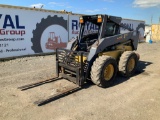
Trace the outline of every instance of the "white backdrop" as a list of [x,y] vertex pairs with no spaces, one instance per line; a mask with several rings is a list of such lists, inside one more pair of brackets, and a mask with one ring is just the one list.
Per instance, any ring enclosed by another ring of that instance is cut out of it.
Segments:
[[[60,13],[56,13],[47,11],[39,11],[31,9],[8,8],[0,6],[0,58],[14,57],[17,56],[30,55],[37,54],[54,52],[54,49],[50,49],[45,45],[51,45],[57,38],[58,42],[56,43],[57,47],[60,43],[60,41],[64,43],[65,44],[67,44],[68,40],[78,35],[79,31],[79,15],[71,15]],[[143,21],[137,21],[133,20],[123,19],[121,23],[129,25],[135,29],[137,28],[137,26],[141,23],[145,24],[144,23]],[[140,29],[141,37],[143,37],[144,33],[143,29],[141,27]],[[121,29],[121,33],[125,32],[126,30]]]
[[[55,32],[55,36],[60,36],[63,42],[67,42],[68,40],[68,30],[64,28],[62,24],[62,26],[53,22],[53,25],[52,23],[52,19],[53,21],[56,15],[56,19],[61,20],[60,23],[61,24],[61,22],[65,21],[66,25],[65,24],[66,28],[67,28],[67,24],[68,16],[67,14],[62,14],[50,12],[46,12],[29,10],[23,10],[11,8],[4,8],[0,7],[0,58],[12,57],[15,56],[28,55],[38,53],[45,53],[52,52],[55,50],[46,49],[45,46],[49,37],[49,33],[51,32]],[[36,41],[40,42],[41,51],[36,53],[32,47],[36,49]],[[45,25],[47,21],[51,21],[50,25]],[[40,36],[39,39],[36,37]],[[49,16],[50,16],[50,20],[49,20]],[[41,31],[39,34],[37,33]],[[44,26],[42,27],[39,26]],[[33,43],[34,40],[34,45]]]

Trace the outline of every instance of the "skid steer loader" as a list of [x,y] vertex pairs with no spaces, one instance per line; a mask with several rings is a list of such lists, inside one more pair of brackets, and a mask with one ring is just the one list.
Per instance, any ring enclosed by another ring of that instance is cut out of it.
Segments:
[[[103,15],[88,15],[86,16],[80,16],[80,30],[79,35],[68,42],[66,49],[56,49],[56,70],[57,78],[53,80],[56,80],[62,78],[74,82],[78,87],[82,87],[89,79],[98,86],[103,87],[107,87],[111,86],[115,82],[118,71],[122,76],[129,77],[133,75],[135,71],[137,63],[139,59],[139,55],[133,51],[137,49],[139,32],[128,27],[122,24],[121,23],[122,18],[113,16]],[[62,96],[69,93],[70,91],[77,90],[77,86],[75,88],[68,90],[56,95],[52,96],[47,99],[38,102],[37,105],[41,105],[53,99],[53,97]],[[94,24],[97,28],[97,30],[90,32],[87,31],[87,27],[88,23]],[[39,83],[34,83],[36,84],[32,84],[20,87],[19,88],[23,90],[39,85]],[[129,30],[128,32],[121,34],[120,31],[121,28]],[[40,85],[44,83],[43,80]]]

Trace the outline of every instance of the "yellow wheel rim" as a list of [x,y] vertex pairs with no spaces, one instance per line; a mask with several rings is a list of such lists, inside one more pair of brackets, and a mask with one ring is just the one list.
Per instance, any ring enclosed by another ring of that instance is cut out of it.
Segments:
[[135,65],[135,60],[136,59],[132,58],[130,59],[129,59],[127,67],[128,71],[130,72],[134,69]]
[[104,79],[108,81],[111,79],[114,73],[114,68],[112,64],[110,64],[107,66],[106,67],[104,70]]

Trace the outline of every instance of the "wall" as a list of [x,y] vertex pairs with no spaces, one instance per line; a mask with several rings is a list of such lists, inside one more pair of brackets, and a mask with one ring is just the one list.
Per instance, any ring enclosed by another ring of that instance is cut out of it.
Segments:
[[152,32],[152,39],[153,41],[157,41],[160,40],[160,24],[153,24],[151,28]]
[[[144,35],[145,25],[144,27],[145,22],[143,21],[136,20],[126,19],[122,19],[121,23],[125,25],[134,30],[135,30],[139,31],[139,42],[143,40],[144,40]],[[121,33],[129,32],[128,31],[128,30],[121,28]]]
[[[78,35],[79,31],[79,15],[63,12],[39,9],[20,7],[12,6],[0,5],[0,58],[4,58],[28,55],[32,55],[46,53],[52,53],[56,50],[54,49],[61,47],[61,48],[65,48],[67,44],[68,40],[69,40]],[[140,39],[144,33],[143,32],[142,28],[141,23],[145,24],[144,23],[143,21],[138,21],[132,20],[124,19],[123,18],[122,23],[136,30],[138,29],[140,32]],[[92,24],[88,24],[87,30],[93,31],[96,30],[96,27],[91,25]],[[121,28],[121,32],[128,32],[122,28]]]
[[[74,27],[75,21],[74,23],[74,19],[76,20],[80,17],[76,15],[74,17],[73,15],[69,16],[68,14],[59,12],[40,10],[35,9],[30,9],[15,7],[11,8],[13,7],[0,6],[0,58],[4,58],[16,56],[30,55],[37,54],[54,52],[57,47],[66,47],[68,40],[78,34],[78,29]],[[68,23],[69,20],[69,25]]]

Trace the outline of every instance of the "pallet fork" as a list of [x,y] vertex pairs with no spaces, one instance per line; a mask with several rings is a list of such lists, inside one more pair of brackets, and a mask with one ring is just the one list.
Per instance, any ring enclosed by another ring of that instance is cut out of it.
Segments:
[[[57,77],[45,80],[30,84],[19,87],[17,88],[20,89],[22,91],[30,89],[41,85],[57,81],[58,80],[66,79],[71,81],[76,84],[74,85],[76,86],[71,87],[56,94],[48,97],[45,99],[39,100],[33,103],[39,106],[43,105],[50,102],[58,99],[59,98],[63,97],[79,90],[82,89],[82,85],[86,82],[84,82],[84,67],[83,60],[81,59],[81,62],[79,62],[80,58],[81,58],[83,58],[83,54],[80,52],[74,52],[69,50],[63,49],[57,49],[56,52],[56,71]],[[63,70],[62,70],[58,68],[63,67]],[[68,57],[65,56],[68,55]],[[67,64],[69,65],[66,65]]]
[[[69,88],[58,93],[54,95],[48,96],[47,98],[36,101],[33,103],[39,106],[41,106],[53,101],[65,96],[75,92],[81,89],[81,87],[76,85],[74,86]],[[49,83],[54,82],[58,80],[62,80],[64,78],[60,77],[54,77],[56,78],[49,79],[42,81],[41,81],[34,83],[26,85],[19,87],[17,88],[20,89],[22,91],[24,91],[38,86]]]

